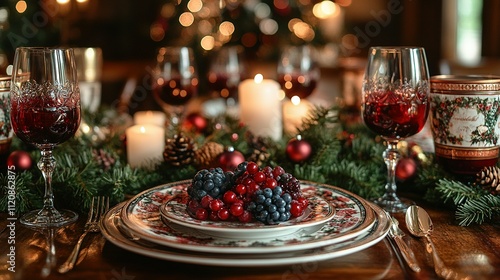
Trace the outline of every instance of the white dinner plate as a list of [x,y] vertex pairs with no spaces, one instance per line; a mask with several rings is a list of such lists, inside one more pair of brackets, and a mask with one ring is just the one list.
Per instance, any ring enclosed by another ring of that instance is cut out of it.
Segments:
[[309,204],[303,215],[275,225],[267,225],[259,221],[244,223],[237,221],[219,221],[201,220],[191,217],[187,211],[186,206],[189,196],[185,193],[179,194],[160,206],[159,211],[165,221],[185,227],[193,229],[205,234],[219,238],[240,239],[252,239],[275,238],[294,233],[300,230],[308,231],[311,229],[316,229],[333,218],[335,213],[335,208],[326,200],[312,192],[307,192],[302,195],[309,200]]
[[339,243],[365,233],[371,229],[375,222],[375,215],[366,201],[356,195],[337,187],[309,182],[301,182],[301,190],[304,195],[321,197],[335,207],[336,211],[334,217],[324,224],[282,236],[256,239],[238,238],[220,238],[212,236],[194,229],[176,225],[163,223],[159,210],[160,206],[177,195],[185,192],[191,181],[187,180],[163,185],[147,190],[137,195],[126,203],[120,215],[124,226],[136,236],[154,243],[175,248],[200,252],[217,253],[247,254],[256,253],[274,253],[310,249]]
[[362,234],[342,242],[327,246],[311,249],[277,253],[264,254],[260,253],[250,254],[237,254],[194,252],[195,251],[177,249],[144,240],[130,233],[127,228],[120,230],[120,225],[122,221],[121,213],[123,204],[116,206],[108,212],[102,220],[100,224],[103,236],[110,242],[123,249],[142,255],[164,260],[194,264],[215,266],[234,267],[244,267],[286,265],[290,265],[309,262],[316,262],[340,257],[360,251],[374,245],[383,239],[389,231],[390,226],[388,214],[379,207],[373,204],[370,204],[373,209],[369,208],[368,211],[374,213],[374,226]]

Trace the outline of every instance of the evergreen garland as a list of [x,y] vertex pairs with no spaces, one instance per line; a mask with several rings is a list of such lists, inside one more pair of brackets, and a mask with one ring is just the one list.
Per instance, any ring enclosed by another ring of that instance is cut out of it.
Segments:
[[[367,199],[378,197],[383,193],[386,180],[386,168],[382,158],[382,153],[385,148],[383,141],[358,122],[349,122],[339,116],[345,113],[336,108],[321,108],[317,107],[305,121],[303,127],[298,133],[312,145],[313,152],[307,162],[294,164],[287,159],[285,148],[288,140],[296,135],[288,135],[276,142],[269,139],[261,139],[266,145],[266,152],[270,155],[263,164],[268,165],[280,165],[289,170],[299,179],[340,186]],[[197,171],[196,167],[191,165],[176,167],[163,163],[153,166],[153,170],[133,169],[128,165],[124,148],[123,131],[115,130],[106,138],[96,142],[92,137],[81,135],[57,147],[54,152],[57,163],[53,183],[56,207],[70,209],[83,213],[87,211],[93,196],[102,195],[109,196],[112,204],[118,203],[142,191],[160,184],[192,178]],[[500,196],[491,194],[474,184],[472,178],[460,178],[448,173],[436,163],[433,154],[422,154],[417,175],[413,179],[398,183],[398,190],[420,194],[429,202],[448,206],[455,210],[458,223],[463,226],[493,221],[500,216]],[[252,143],[256,139],[237,120],[226,117],[224,130],[213,130],[203,134],[190,131],[182,132],[193,138],[199,145],[211,141],[235,148],[243,153],[246,157],[250,156]],[[30,170],[16,173],[16,211],[20,213],[41,207],[44,189],[43,179],[39,170],[34,165]],[[8,178],[6,174],[0,174],[0,211],[7,211]],[[99,113],[87,117],[87,122],[92,122],[93,126],[105,127],[115,115]],[[29,151],[34,163],[39,160],[39,151],[25,145],[15,138],[12,149]],[[96,159],[96,150],[100,150],[113,157],[113,163],[105,168],[100,161]],[[209,120],[209,127],[214,127],[215,120]]]

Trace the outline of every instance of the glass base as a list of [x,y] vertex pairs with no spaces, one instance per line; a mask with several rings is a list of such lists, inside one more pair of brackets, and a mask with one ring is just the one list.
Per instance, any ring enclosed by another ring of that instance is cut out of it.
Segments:
[[59,227],[64,226],[70,224],[74,222],[78,219],[78,214],[72,211],[68,210],[44,209],[31,211],[25,214],[20,218],[20,223],[26,226],[35,227]]
[[411,200],[403,198],[397,198],[393,200],[390,200],[384,197],[383,197],[373,200],[373,202],[382,208],[390,213],[402,213],[406,212],[407,208],[412,205],[416,205],[414,204],[416,203]]

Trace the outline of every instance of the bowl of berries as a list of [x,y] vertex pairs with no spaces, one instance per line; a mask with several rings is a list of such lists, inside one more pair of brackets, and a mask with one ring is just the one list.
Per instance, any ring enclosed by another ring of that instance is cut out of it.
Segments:
[[169,200],[160,206],[160,214],[165,222],[197,230],[205,234],[221,238],[246,238],[255,239],[281,236],[291,234],[301,230],[319,229],[322,225],[332,219],[335,214],[335,208],[323,198],[311,192],[302,192],[300,181],[281,167],[260,167],[254,162],[242,162],[234,171],[224,172],[219,168],[204,169],[197,172],[187,190]]

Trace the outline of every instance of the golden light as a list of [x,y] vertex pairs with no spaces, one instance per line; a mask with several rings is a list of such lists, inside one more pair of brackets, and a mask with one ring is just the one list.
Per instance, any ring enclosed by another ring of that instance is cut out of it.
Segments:
[[215,44],[215,40],[213,36],[206,36],[201,39],[200,44],[203,49],[208,51],[213,49]]
[[302,22],[302,20],[297,18],[295,18],[291,19],[288,23],[288,25],[287,25],[289,30],[293,32],[294,28],[294,26],[298,23]]
[[76,2],[81,3],[85,3],[89,0],[76,0]]
[[259,84],[262,83],[263,79],[263,75],[259,73],[260,74],[256,74],[254,78],[254,82]]
[[191,0],[187,3],[187,7],[190,12],[195,13],[201,10],[203,6],[203,4],[201,0]]
[[233,22],[225,21],[221,23],[219,27],[219,31],[222,35],[226,36],[230,36],[234,33],[235,29]]
[[302,22],[295,24],[293,27],[293,32],[297,37],[302,39],[306,41],[310,41],[314,38],[315,34],[313,29],[308,24],[304,22]]
[[69,0],[57,0],[58,5],[59,4],[64,4],[62,5],[67,4],[71,1]]
[[264,3],[260,3],[256,5],[254,11],[256,17],[260,19],[268,18],[271,14],[271,10],[269,6],[266,4]]
[[179,22],[182,26],[187,27],[192,25],[194,21],[194,17],[192,13],[188,12],[183,12],[179,17]]
[[279,27],[277,22],[275,20],[271,19],[265,19],[261,21],[259,25],[259,28],[263,34],[268,35],[273,35],[277,32]]
[[324,19],[336,14],[340,12],[340,9],[336,3],[329,1],[325,0],[321,2],[314,5],[312,11],[314,15],[315,16],[320,19]]
[[20,13],[24,13],[26,11],[27,7],[27,3],[24,1],[19,1],[17,2],[15,7],[17,12]]
[[292,104],[297,105],[299,105],[301,101],[300,97],[296,96],[293,96],[291,99]]
[[279,91],[278,98],[279,100],[283,100],[286,96],[286,92],[285,94],[284,90],[280,89]]

